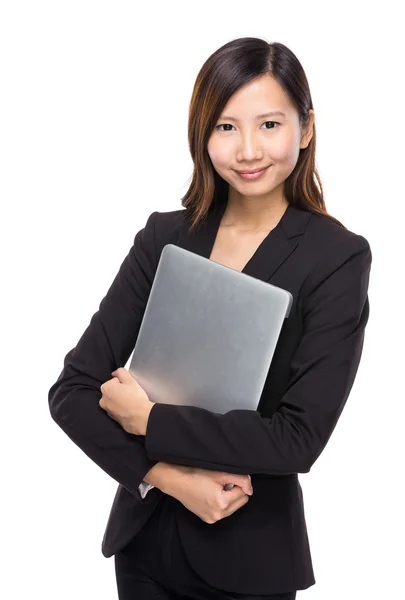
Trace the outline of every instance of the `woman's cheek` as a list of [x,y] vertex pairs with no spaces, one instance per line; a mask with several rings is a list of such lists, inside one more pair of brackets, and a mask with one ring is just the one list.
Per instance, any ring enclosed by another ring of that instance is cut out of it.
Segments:
[[274,150],[278,153],[274,156],[276,156],[278,161],[285,164],[295,164],[298,157],[299,149],[299,142],[298,144],[295,132],[291,131],[281,139],[280,139],[276,149]]
[[223,165],[224,161],[224,153],[218,148],[220,147],[210,146],[212,147],[208,147],[208,152],[212,162],[214,165],[218,165],[220,167]]

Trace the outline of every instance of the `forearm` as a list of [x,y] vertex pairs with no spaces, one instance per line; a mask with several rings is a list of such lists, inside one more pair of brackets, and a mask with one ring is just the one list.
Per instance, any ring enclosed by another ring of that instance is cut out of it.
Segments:
[[192,470],[192,468],[184,465],[178,465],[160,461],[150,469],[143,479],[143,481],[154,486],[163,492],[170,495],[184,477],[184,475]]

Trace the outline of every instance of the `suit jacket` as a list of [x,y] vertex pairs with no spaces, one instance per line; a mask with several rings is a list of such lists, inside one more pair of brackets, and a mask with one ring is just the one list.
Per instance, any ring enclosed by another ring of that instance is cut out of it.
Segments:
[[210,254],[226,203],[214,202],[203,225],[191,234],[188,230],[187,209],[152,213],[143,228],[136,233],[134,242],[107,292],[78,342],[65,356],[63,369],[48,395],[51,416],[76,445],[119,484],[112,505],[101,546],[102,554],[108,558],[121,549],[137,534],[164,495],[156,486],[143,499],[137,489],[147,472],[160,461],[231,473],[250,474],[254,491],[247,504],[230,516],[212,524],[205,523],[180,502],[176,503],[176,518],[180,538],[192,567],[210,585],[235,593],[272,594],[307,588],[315,583],[305,519],[303,497],[298,473],[308,473],[325,446],[336,425],[354,382],[362,352],[365,328],[369,317],[368,285],[372,257],[368,241],[363,237],[339,226],[326,217],[289,205],[278,224],[266,237],[242,271],[246,274],[289,290],[293,296],[292,310],[283,325],[257,410],[231,410],[222,416],[199,407],[155,404],[151,411],[145,436],[130,435],[98,405],[101,384],[110,378],[113,370],[126,364],[134,347],[162,249],[169,242],[208,258]]

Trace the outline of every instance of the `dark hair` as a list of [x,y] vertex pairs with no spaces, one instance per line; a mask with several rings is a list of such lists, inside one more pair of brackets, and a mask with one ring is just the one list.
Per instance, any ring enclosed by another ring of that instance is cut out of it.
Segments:
[[[232,94],[245,84],[267,73],[271,74],[284,90],[297,110],[301,125],[308,121],[309,111],[313,106],[307,78],[300,62],[291,50],[281,43],[275,42],[269,43],[259,38],[245,37],[230,41],[218,49],[206,60],[196,78],[190,103],[188,125],[188,139],[190,151],[194,166],[192,177],[188,190],[181,200],[182,206],[187,208],[192,230],[204,218],[211,206],[222,201],[226,197],[229,184],[215,171],[207,150],[208,141],[222,111]],[[294,206],[329,218],[338,225],[345,228],[341,222],[328,214],[324,201],[322,184],[315,165],[316,132],[314,124],[313,135],[307,147],[300,150],[300,154],[294,169],[285,182],[284,191],[287,201]]]

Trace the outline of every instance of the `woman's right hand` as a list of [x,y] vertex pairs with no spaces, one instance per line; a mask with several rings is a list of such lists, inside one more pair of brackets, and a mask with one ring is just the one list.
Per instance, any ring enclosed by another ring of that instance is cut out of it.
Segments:
[[[232,514],[248,502],[251,488],[251,480],[250,475],[240,475],[177,465],[172,465],[178,473],[177,477],[173,477],[172,485],[168,487],[168,493],[177,499],[187,508],[208,524],[212,524]],[[235,484],[231,490],[224,490],[225,484]]]

